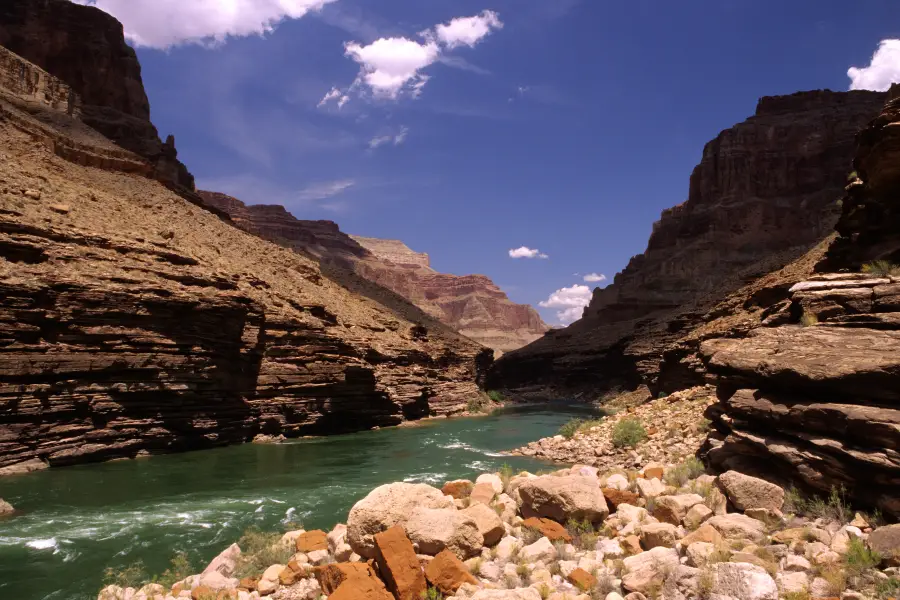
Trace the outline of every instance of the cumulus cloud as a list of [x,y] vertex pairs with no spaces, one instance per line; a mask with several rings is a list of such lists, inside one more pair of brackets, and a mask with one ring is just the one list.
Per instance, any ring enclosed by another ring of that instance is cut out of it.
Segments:
[[591,273],[583,276],[583,281],[588,282],[595,283],[604,281],[608,278],[603,274]]
[[900,39],[887,39],[880,42],[879,46],[872,57],[869,66],[860,68],[852,66],[847,73],[851,81],[850,90],[862,89],[880,91],[887,91],[893,83],[900,83]]
[[408,135],[409,129],[405,126],[400,128],[399,132],[395,134],[390,134],[377,136],[370,140],[369,145],[369,149],[375,149],[384,145],[390,144],[397,146],[403,143]]
[[486,10],[479,15],[468,17],[455,18],[445,24],[436,25],[434,32],[438,40],[449,49],[463,45],[473,47],[493,30],[502,28],[503,24],[500,20],[497,12]]
[[421,94],[430,77],[422,71],[436,62],[443,62],[454,66],[470,64],[462,60],[455,60],[445,53],[459,46],[473,47],[493,31],[503,26],[496,12],[485,11],[476,16],[455,18],[450,21],[419,33],[420,40],[403,37],[380,38],[368,44],[363,44],[353,41],[345,43],[345,55],[360,65],[360,72],[352,84],[344,90],[335,88],[327,93],[320,106],[335,99],[345,104],[350,94],[368,91],[376,98],[396,99],[403,94],[415,98]]
[[541,252],[537,249],[533,249],[523,246],[516,249],[509,249],[509,256],[514,259],[524,258],[529,259],[537,258],[542,259],[546,259],[550,257],[546,254]]
[[564,324],[569,324],[581,318],[585,307],[589,305],[592,295],[591,288],[585,285],[576,284],[570,287],[565,287],[556,291],[547,300],[539,302],[539,306],[546,308],[553,308],[560,309],[555,313],[560,322]]
[[80,4],[93,5],[114,16],[123,23],[126,35],[135,45],[159,48],[166,48],[187,43],[200,43],[221,42],[230,36],[261,35],[272,31],[282,20],[299,18],[337,0],[74,0]]

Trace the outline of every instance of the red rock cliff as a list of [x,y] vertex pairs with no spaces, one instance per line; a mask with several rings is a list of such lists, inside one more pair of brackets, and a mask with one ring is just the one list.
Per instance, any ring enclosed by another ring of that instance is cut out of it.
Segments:
[[201,191],[200,196],[212,206],[228,213],[242,229],[317,258],[325,264],[337,264],[407,299],[430,315],[470,338],[496,350],[507,351],[520,347],[540,337],[548,329],[532,306],[514,304],[489,278],[479,275],[457,276],[435,272],[430,267],[427,255],[414,252],[398,241],[350,236],[341,232],[335,223],[328,221],[309,221],[297,220],[281,206],[263,205],[247,205],[236,199],[220,193]]
[[596,290],[583,319],[499,360],[491,374],[491,385],[519,387],[557,385],[561,391],[654,383],[663,347],[676,333],[695,321],[724,294],[794,259],[831,232],[854,154],[856,132],[883,106],[885,94],[861,91],[845,92],[817,91],[761,99],[755,116],[723,132],[705,147],[702,158],[691,177],[687,201],[664,212],[654,228],[645,253],[634,257],[608,288]]

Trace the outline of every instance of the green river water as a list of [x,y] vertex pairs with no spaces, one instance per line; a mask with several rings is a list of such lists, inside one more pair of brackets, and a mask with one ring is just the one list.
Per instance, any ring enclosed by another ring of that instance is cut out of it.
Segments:
[[301,521],[306,528],[327,528],[344,521],[351,506],[379,484],[396,481],[423,482],[439,486],[446,480],[474,476],[507,463],[517,469],[546,469],[548,465],[524,458],[504,456],[498,453],[555,433],[561,424],[572,418],[575,408],[555,406],[509,408],[486,417],[429,421],[419,426],[303,440],[277,445],[252,444],[136,460],[55,469],[19,477],[0,479],[0,495],[20,511],[11,519],[0,520],[0,600],[79,600],[96,598],[106,567],[121,567],[141,560],[150,573],[162,573],[175,552],[187,551],[198,570],[251,526],[279,532],[287,521]]

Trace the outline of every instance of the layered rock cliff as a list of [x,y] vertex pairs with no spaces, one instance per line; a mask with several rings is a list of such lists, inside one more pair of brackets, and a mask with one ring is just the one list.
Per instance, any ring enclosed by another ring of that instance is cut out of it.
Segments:
[[201,191],[200,196],[211,206],[227,212],[238,226],[250,232],[318,259],[327,268],[336,267],[353,272],[409,300],[428,314],[473,340],[499,351],[508,351],[522,346],[538,338],[549,329],[531,306],[514,304],[488,277],[480,275],[456,276],[431,270],[428,254],[416,253],[399,241],[350,236],[342,232],[334,222],[298,220],[281,206],[265,205],[249,205],[221,193]]
[[666,348],[704,320],[706,313],[720,300],[743,285],[796,259],[829,234],[839,213],[839,202],[851,168],[857,131],[877,114],[884,101],[884,94],[863,91],[845,92],[816,91],[760,99],[755,116],[725,131],[705,147],[701,161],[691,176],[688,200],[664,212],[654,228],[645,254],[634,257],[608,288],[597,289],[582,319],[564,330],[554,331],[538,341],[500,359],[490,374],[490,385],[529,391],[542,395],[565,395],[648,383],[653,391],[672,391],[700,383],[703,376],[688,366],[659,373]]
[[22,58],[6,52],[0,62],[31,74],[40,85],[26,86],[9,72],[0,79],[0,392],[0,467],[40,464],[60,465],[241,442],[261,433],[295,435],[357,430],[463,410],[491,360],[491,352],[464,338],[403,299],[348,272],[337,277],[311,259],[248,234],[206,208],[200,208],[149,175],[155,170],[143,157],[113,143],[70,113],[66,84]]
[[[859,133],[855,176],[848,186],[843,212],[837,227],[840,237],[833,241],[816,268],[841,267],[857,270],[869,260],[885,261],[867,273],[821,273],[801,279],[787,279],[758,297],[765,308],[752,328],[725,328],[726,337],[705,339],[700,346],[700,358],[716,387],[719,400],[707,413],[717,429],[709,438],[702,454],[713,466],[722,469],[739,468],[804,485],[824,495],[842,487],[859,504],[874,506],[896,517],[900,516],[900,270],[889,262],[900,257],[900,227],[897,192],[900,188],[900,148],[892,124],[900,124],[900,98],[889,101],[881,114]],[[782,300],[773,292],[789,286]]]
[[121,23],[106,13],[94,7],[76,4],[67,0],[5,0],[0,6],[0,45],[40,67],[72,88],[83,101],[81,120],[121,147],[140,155],[155,166],[155,175],[164,181],[192,191],[194,187],[193,177],[177,158],[177,152],[172,136],[163,143],[150,119],[150,105],[142,83],[141,68],[134,50],[126,44]]

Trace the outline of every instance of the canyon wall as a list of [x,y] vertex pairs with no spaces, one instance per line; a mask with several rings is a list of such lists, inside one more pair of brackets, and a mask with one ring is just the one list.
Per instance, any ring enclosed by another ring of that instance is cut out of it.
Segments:
[[[492,359],[492,352],[465,338],[395,294],[335,266],[322,267],[318,261],[240,230],[222,211],[211,209],[186,189],[173,192],[144,157],[109,140],[68,109],[71,87],[25,59],[6,51],[0,53],[0,397],[0,474],[38,468],[243,442],[260,433],[291,436],[352,431],[465,410]],[[323,225],[321,235],[339,231]],[[31,7],[53,6],[38,0]]]
[[150,105],[143,86],[141,68],[134,50],[126,43],[121,23],[106,13],[94,7],[76,4],[67,0],[4,0],[0,5],[0,45],[40,67],[72,88],[83,102],[81,120],[118,145],[143,157],[155,166],[156,175],[162,180],[192,191],[194,187],[193,177],[177,158],[177,152],[172,136],[163,143],[150,119]]
[[354,273],[407,299],[428,314],[473,340],[501,352],[516,349],[538,338],[549,329],[532,307],[513,303],[489,278],[481,275],[456,276],[437,272],[430,268],[428,254],[414,252],[399,241],[350,236],[342,232],[334,222],[298,220],[281,206],[265,205],[249,205],[221,193],[201,191],[200,196],[211,206],[228,213],[237,225],[247,231],[317,259],[325,266],[336,266]]
[[699,383],[702,372],[686,368],[667,371],[660,378],[660,363],[667,348],[688,331],[705,320],[707,312],[721,299],[749,282],[796,259],[831,232],[840,210],[839,202],[852,167],[856,132],[879,112],[886,95],[867,91],[839,92],[815,91],[760,99],[755,116],[723,132],[705,147],[701,161],[691,176],[687,201],[663,212],[653,231],[644,254],[634,257],[608,288],[597,289],[581,320],[499,360],[490,374],[489,385],[551,396],[649,384],[653,391],[670,391]]

